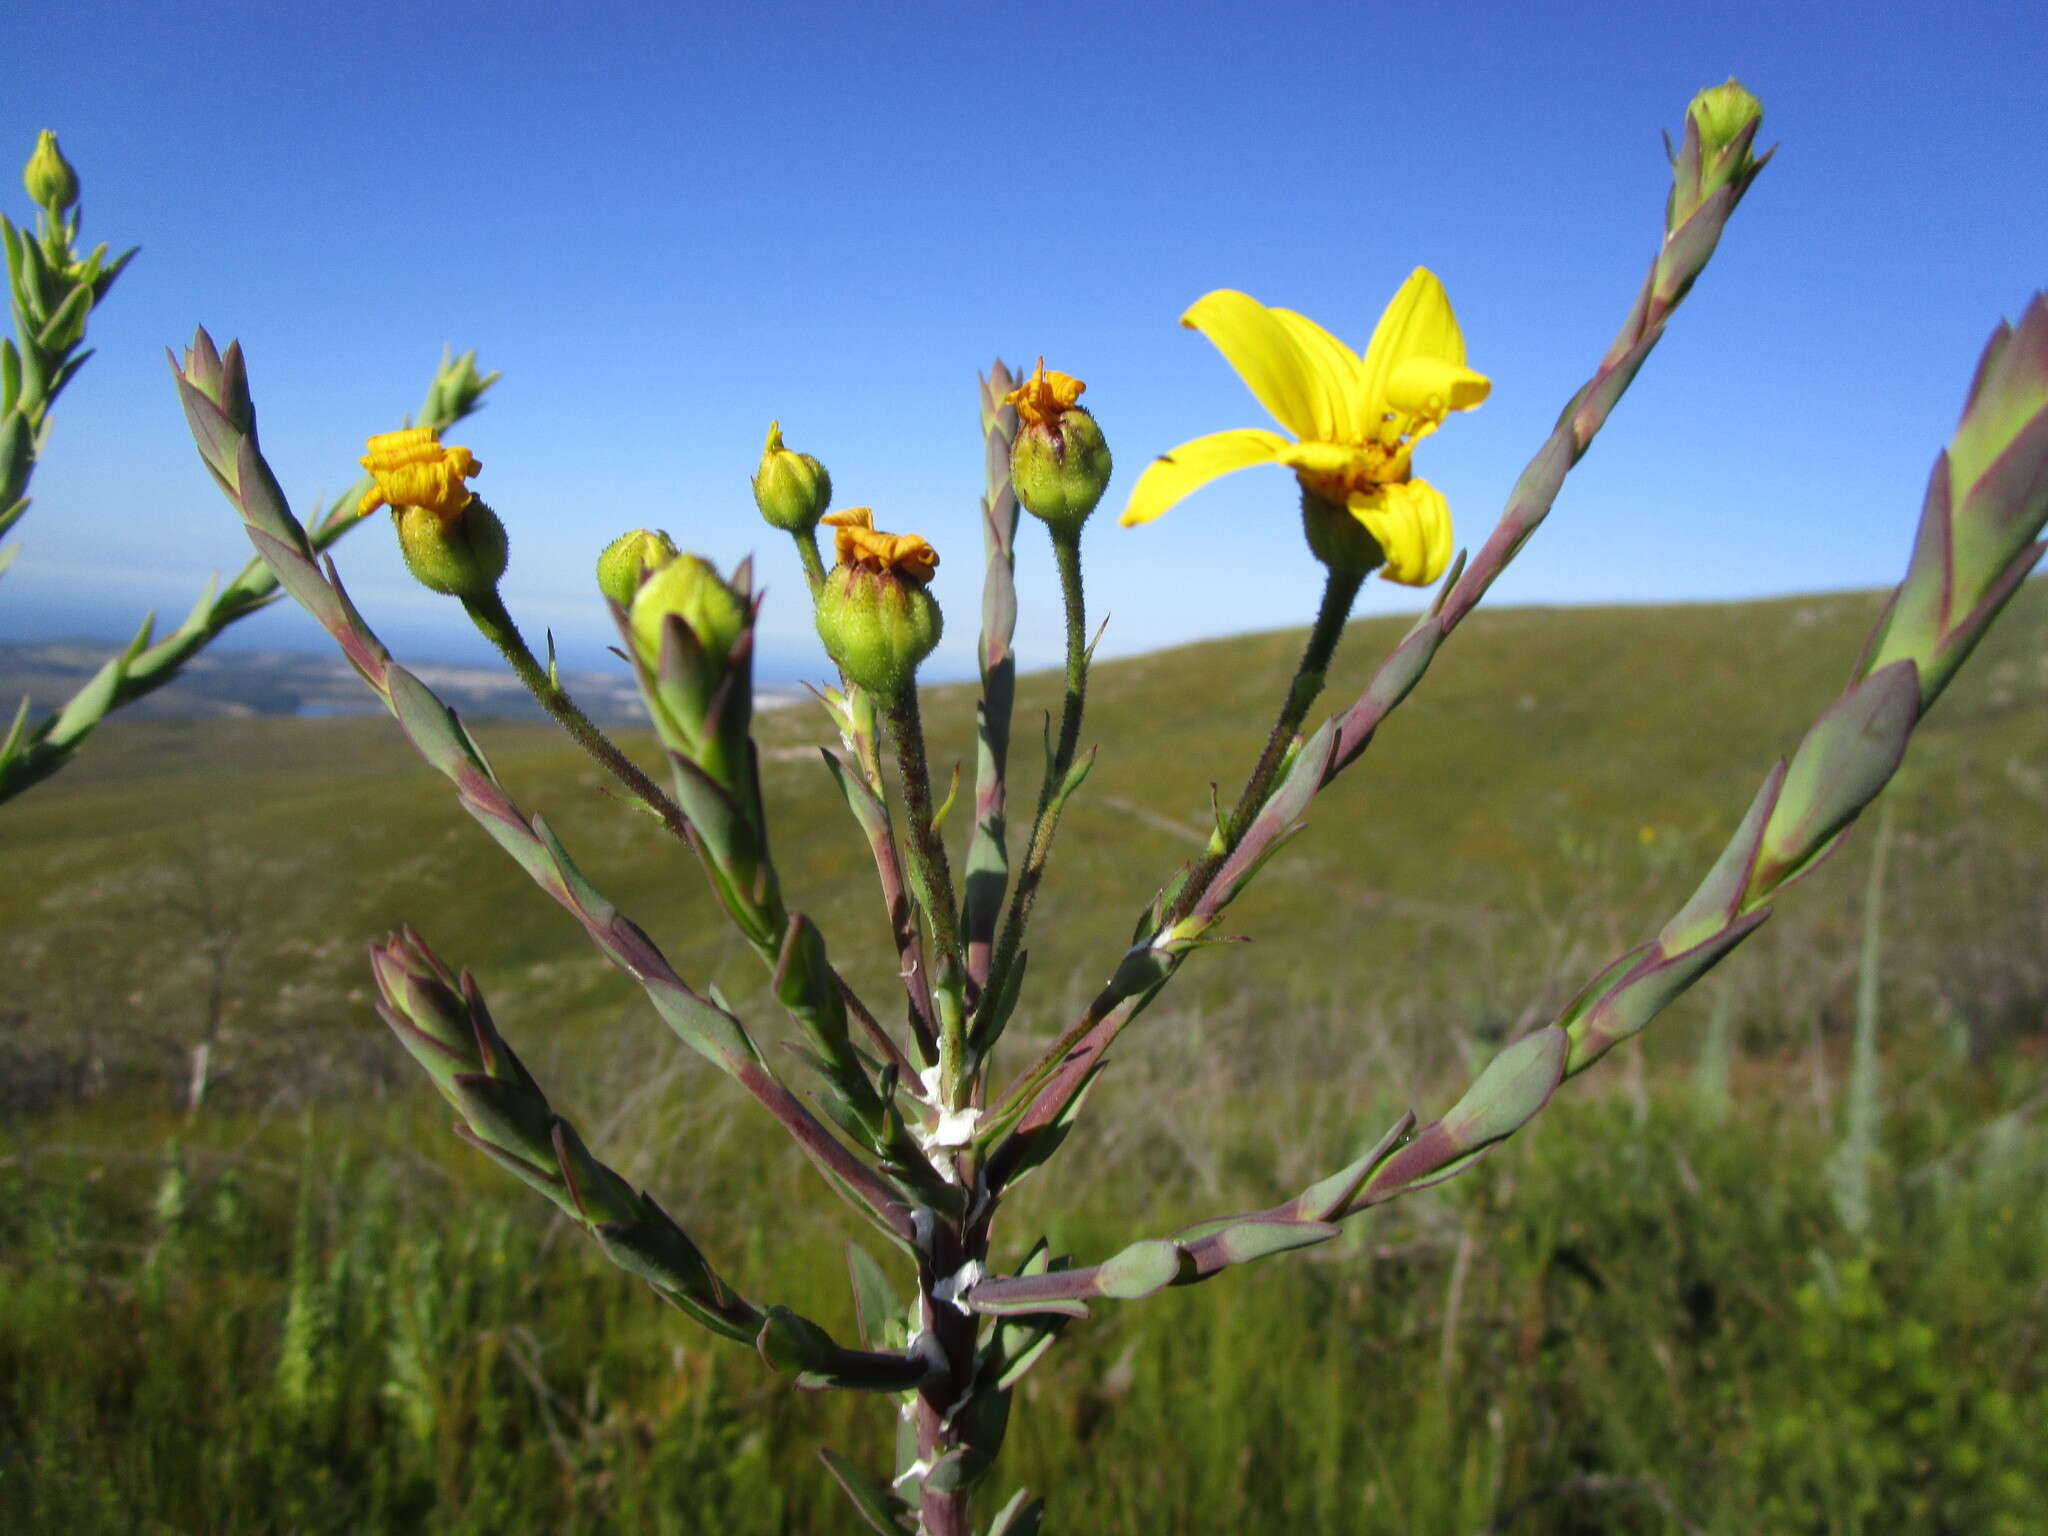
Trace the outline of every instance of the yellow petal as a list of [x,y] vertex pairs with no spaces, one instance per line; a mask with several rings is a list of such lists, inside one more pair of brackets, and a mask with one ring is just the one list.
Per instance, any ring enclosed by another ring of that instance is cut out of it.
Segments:
[[1385,456],[1377,451],[1341,443],[1307,442],[1287,446],[1278,457],[1280,463],[1303,474],[1341,483],[1374,479],[1373,469]]
[[1412,480],[1354,494],[1348,501],[1349,510],[1381,545],[1387,560],[1380,573],[1386,580],[1423,587],[1434,582],[1448,565],[1452,550],[1453,532],[1448,506],[1442,495],[1424,481]]
[[1365,409],[1366,398],[1363,364],[1357,353],[1311,319],[1289,309],[1275,308],[1270,311],[1288,329],[1320,387],[1321,402],[1317,408],[1319,429],[1315,435],[1318,440],[1337,441],[1351,437],[1351,425],[1361,419]]
[[1153,461],[1138,479],[1119,522],[1127,527],[1149,522],[1195,491],[1222,475],[1253,465],[1273,462],[1291,446],[1279,434],[1259,429],[1235,429],[1198,438]]
[[[1388,387],[1396,366],[1412,358],[1430,358],[1457,365],[1465,364],[1466,356],[1462,335],[1440,280],[1426,268],[1416,267],[1383,312],[1368,346],[1363,363],[1368,407],[1377,412],[1389,402]],[[1360,425],[1369,434],[1376,423],[1361,421]]]
[[1387,381],[1385,401],[1395,412],[1439,422],[1450,412],[1476,409],[1490,394],[1490,379],[1461,364],[1437,358],[1416,356],[1404,359],[1392,369]]
[[1197,300],[1183,315],[1180,323],[1207,336],[1273,417],[1301,439],[1327,439],[1335,435],[1336,423],[1330,414],[1328,396],[1318,372],[1297,342],[1294,330],[1279,315],[1246,294],[1232,290],[1216,290]]

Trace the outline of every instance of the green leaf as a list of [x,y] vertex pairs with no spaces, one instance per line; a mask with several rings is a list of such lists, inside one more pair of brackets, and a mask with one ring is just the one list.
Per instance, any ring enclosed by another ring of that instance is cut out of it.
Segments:
[[868,1525],[885,1536],[915,1536],[915,1528],[910,1518],[911,1506],[891,1490],[874,1481],[828,1447],[820,1447],[817,1454]]
[[1852,821],[1888,781],[1901,761],[1920,711],[1920,685],[1916,663],[1906,659],[1889,664],[1852,686],[1816,720],[1794,755],[1765,832],[1750,890],[1753,899],[1766,896],[1806,870],[1821,846]]
[[1043,1499],[1031,1499],[1028,1489],[1020,1487],[997,1515],[988,1532],[988,1536],[1039,1536],[1045,1508]]
[[1462,1149],[1471,1150],[1505,1138],[1533,1118],[1545,1105],[1563,1077],[1570,1043],[1565,1031],[1549,1025],[1509,1045],[1497,1055],[1458,1103],[1443,1118],[1443,1125]]
[[1131,1300],[1142,1299],[1172,1285],[1183,1276],[1187,1255],[1179,1245],[1168,1240],[1156,1239],[1134,1243],[1099,1266],[1095,1278],[1095,1293],[1110,1299]]
[[904,1306],[882,1267],[863,1247],[849,1239],[846,1244],[846,1255],[860,1335],[869,1349],[901,1349],[906,1339]]

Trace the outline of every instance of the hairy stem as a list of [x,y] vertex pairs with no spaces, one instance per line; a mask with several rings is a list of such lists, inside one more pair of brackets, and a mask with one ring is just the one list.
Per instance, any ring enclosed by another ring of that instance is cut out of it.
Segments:
[[808,586],[814,600],[821,589],[826,577],[826,571],[817,545],[815,530],[797,530],[791,532],[791,537],[798,550]]
[[965,1020],[959,997],[962,979],[956,900],[949,861],[934,816],[927,755],[915,682],[910,681],[882,703],[883,714],[896,752],[908,826],[910,876],[914,895],[923,909],[932,936],[933,984],[939,1017],[939,1051],[942,1089],[948,1109],[964,1105],[968,1089],[964,1082]]
[[1169,926],[1191,912],[1216,872],[1248,830],[1259,811],[1311,706],[1323,690],[1329,667],[1366,573],[1332,567],[1329,571],[1321,606],[1273,729],[1223,829],[1220,846],[1212,846],[1186,878],[1163,926]]
[[545,667],[538,662],[496,591],[481,598],[463,598],[463,605],[480,632],[496,646],[520,680],[547,711],[600,764],[665,825],[679,841],[687,841],[687,821],[679,807],[585,715]]

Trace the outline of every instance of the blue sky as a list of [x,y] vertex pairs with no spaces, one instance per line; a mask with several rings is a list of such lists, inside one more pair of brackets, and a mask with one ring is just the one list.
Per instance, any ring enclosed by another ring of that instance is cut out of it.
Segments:
[[[945,559],[935,589],[952,620],[940,663],[970,670],[980,576],[975,370],[997,354],[1079,374],[1118,460],[1118,479],[1086,542],[1092,613],[1109,615],[1107,655],[1308,620],[1320,585],[1281,469],[1232,476],[1144,530],[1118,530],[1111,515],[1144,462],[1195,434],[1269,422],[1216,352],[1175,320],[1201,292],[1226,285],[1311,314],[1356,346],[1411,266],[1442,275],[1494,397],[1427,445],[1418,467],[1450,497],[1462,543],[1482,540],[1519,468],[1612,336],[1656,246],[1667,175],[1660,142],[1696,89],[1736,74],[1766,102],[1765,141],[1781,145],[1683,314],[1495,601],[1673,601],[1888,584],[1901,569],[1925,479],[1989,329],[2048,279],[2048,141],[2039,130],[2048,7],[1962,2],[1939,13],[1860,5],[1261,6],[621,5],[37,5],[11,21],[16,70],[0,101],[0,153],[20,158],[50,126],[85,179],[87,238],[144,248],[93,324],[97,355],[64,398],[0,598],[0,636],[127,629],[148,605],[180,617],[209,570],[238,568],[248,547],[186,439],[160,351],[202,324],[247,348],[269,456],[301,510],[350,482],[362,438],[414,408],[444,341],[505,373],[488,409],[458,435],[486,464],[477,485],[513,530],[506,599],[532,632],[552,625],[570,665],[596,664],[607,633],[588,570],[609,536],[650,524],[725,565],[754,549],[770,591],[763,641],[782,668],[816,654],[793,553],[755,518],[746,486],[770,418],[832,470],[839,505],[873,504],[882,527],[926,534]],[[420,657],[483,654],[454,605],[409,585],[379,518],[341,545],[343,572],[372,622]],[[1057,594],[1040,529],[1025,528],[1020,649],[1028,666],[1057,660]],[[241,627],[248,641],[315,645],[302,615],[274,611]],[[1415,605],[1417,593],[1372,582],[1361,612]]]

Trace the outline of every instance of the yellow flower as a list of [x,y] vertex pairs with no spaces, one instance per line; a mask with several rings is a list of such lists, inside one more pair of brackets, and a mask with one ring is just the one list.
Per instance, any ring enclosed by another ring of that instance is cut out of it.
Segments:
[[1305,492],[1349,512],[1376,540],[1387,557],[1381,573],[1395,582],[1426,586],[1442,574],[1451,554],[1449,509],[1440,492],[1411,474],[1412,449],[1452,412],[1478,407],[1490,392],[1490,380],[1465,366],[1464,340],[1441,284],[1428,270],[1417,267],[1387,306],[1362,358],[1314,322],[1290,310],[1266,307],[1242,292],[1218,289],[1195,302],[1181,323],[1208,336],[1264,406],[1299,442],[1265,429],[1238,429],[1197,438],[1155,461],[1140,477],[1121,520],[1125,527],[1148,522],[1222,474],[1259,464],[1278,463],[1294,470]]
[[474,497],[464,480],[480,472],[482,465],[465,447],[442,447],[436,428],[415,428],[373,436],[367,443],[368,452],[360,461],[376,480],[376,488],[364,495],[359,504],[360,516],[387,504],[395,508],[421,507],[447,520],[462,512]]
[[892,572],[923,586],[930,581],[940,558],[926,540],[916,535],[896,535],[874,530],[872,509],[860,507],[826,515],[821,521],[834,529],[835,560],[839,566],[876,572]]
[[1057,423],[1062,414],[1074,406],[1087,387],[1081,380],[1054,370],[1047,370],[1041,356],[1034,375],[1017,388],[1005,395],[1005,402],[1015,406],[1022,421],[1028,426],[1050,427]]

